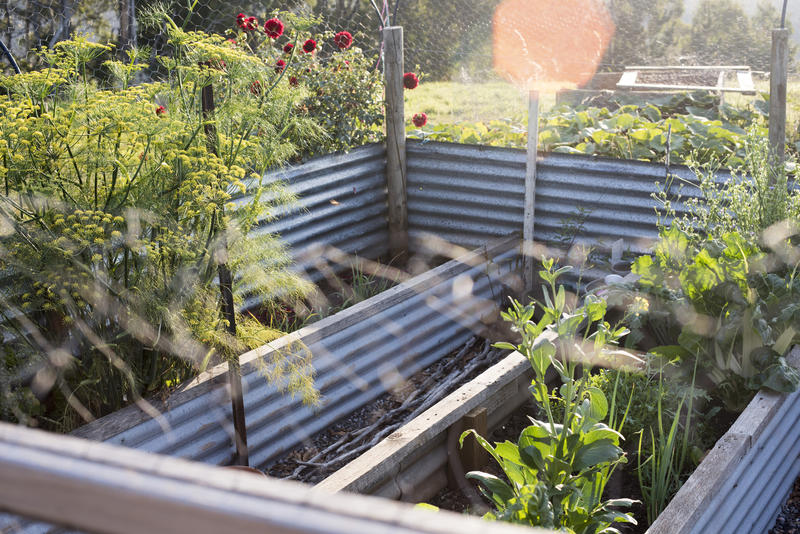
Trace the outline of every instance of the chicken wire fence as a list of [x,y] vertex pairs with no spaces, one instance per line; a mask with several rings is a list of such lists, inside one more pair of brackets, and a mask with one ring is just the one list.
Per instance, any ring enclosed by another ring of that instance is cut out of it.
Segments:
[[[241,12],[262,22],[278,9],[317,16],[316,31],[351,31],[360,47],[378,59],[380,48],[380,29],[388,24],[404,26],[406,70],[420,70],[427,80],[474,83],[503,78],[518,82],[518,72],[508,73],[504,63],[529,64],[535,72],[522,74],[547,79],[562,73],[567,63],[589,57],[591,71],[620,71],[630,65],[746,65],[757,71],[769,70],[770,29],[781,24],[782,0],[762,0],[755,2],[740,0],[578,0],[556,3],[543,0],[346,0],[232,1],[199,0],[187,22],[187,28],[219,33],[236,28],[236,15]],[[5,0],[0,9],[0,38],[24,71],[36,67],[35,49],[51,46],[77,32],[89,35],[94,41],[114,43],[120,51],[131,45],[151,47],[153,55],[166,52],[162,33],[141,23],[142,13],[165,0]],[[175,20],[185,20],[189,11],[186,0],[174,0],[165,7]],[[601,47],[580,40],[583,31],[595,36],[604,32],[610,30]],[[800,23],[800,12],[785,15],[789,27]],[[10,62],[4,57],[0,63],[5,74],[11,73]],[[586,83],[585,78],[552,81]],[[547,63],[560,65],[554,73]],[[792,58],[797,54],[797,45],[793,45]]]
[[[168,52],[163,32],[142,22],[152,8],[161,8],[178,22],[186,21],[185,29],[223,34],[236,29],[238,13],[254,16],[263,23],[274,11],[287,10],[316,17],[318,21],[313,30],[318,32],[348,30],[359,39],[362,48],[373,51],[378,47],[378,20],[376,11],[363,10],[359,0],[347,0],[334,2],[321,2],[314,6],[304,2],[268,2],[201,0],[191,7],[181,0],[166,4],[160,0],[8,0],[0,10],[0,38],[6,45],[23,71],[34,68],[38,65],[35,51],[41,47],[52,47],[58,42],[76,34],[83,34],[93,41],[113,44],[119,52],[132,46],[149,48],[153,57]],[[7,74],[11,66],[4,58],[3,67]],[[102,75],[101,66],[96,65],[94,75]]]
[[[188,19],[187,28],[221,34],[236,27],[236,16],[240,13],[256,17],[262,24],[274,11],[283,10],[316,17],[315,31],[350,31],[362,49],[377,57],[380,49],[380,29],[389,24],[405,25],[407,65],[418,67],[438,80],[456,75],[473,79],[491,70],[491,18],[493,6],[497,1],[475,3],[463,1],[436,3],[423,0],[390,1],[360,0],[267,2],[203,0],[195,5],[190,16],[188,6],[178,0],[167,6],[167,12],[177,21]],[[94,41],[113,44],[120,50],[133,46],[150,47],[154,55],[164,52],[166,45],[160,32],[140,23],[142,14],[162,0],[7,0],[0,9],[0,38],[23,71],[37,67],[36,49],[52,46],[76,33],[84,34]],[[9,59],[3,56],[1,65],[5,74],[12,73]]]

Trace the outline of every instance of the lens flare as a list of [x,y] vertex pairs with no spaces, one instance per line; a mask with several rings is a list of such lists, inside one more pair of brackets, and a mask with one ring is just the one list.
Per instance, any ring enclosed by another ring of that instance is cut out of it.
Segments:
[[493,20],[493,53],[495,70],[506,79],[525,88],[546,91],[585,85],[593,77],[614,33],[613,20],[601,0],[505,0],[496,9]]

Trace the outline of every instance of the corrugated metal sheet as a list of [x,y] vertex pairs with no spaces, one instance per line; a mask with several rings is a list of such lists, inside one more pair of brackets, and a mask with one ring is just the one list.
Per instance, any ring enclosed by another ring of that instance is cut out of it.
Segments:
[[[313,159],[300,165],[279,170],[265,176],[264,185],[282,181],[300,200],[290,209],[278,215],[277,219],[263,224],[253,229],[253,234],[272,233],[279,234],[299,258],[306,249],[319,244],[335,247],[347,253],[370,259],[378,258],[388,253],[388,238],[385,163],[385,149],[383,145],[371,145],[355,149],[348,153],[325,156]],[[297,268],[309,270],[313,278],[318,278],[310,262],[301,261]],[[253,197],[242,197],[235,201],[240,204]]]
[[[577,240],[603,248],[622,238],[631,252],[644,252],[658,235],[656,207],[661,207],[652,195],[660,190],[656,183],[664,184],[667,172],[663,165],[644,162],[559,154],[546,154],[537,166],[534,234],[538,241],[557,242],[564,233],[565,226],[570,222],[581,221],[582,227]],[[673,177],[673,192],[682,183],[697,183],[694,171],[684,166],[672,166],[669,171]],[[686,187],[682,192],[685,198],[698,193],[695,187]],[[675,205],[679,215],[684,214],[682,202]]]
[[[389,390],[398,383],[464,343],[475,329],[480,328],[480,318],[493,310],[501,297],[502,283],[512,277],[513,260],[519,254],[515,239],[509,239],[447,263],[357,305],[242,356],[242,365],[251,465],[262,466],[283,452],[300,444],[310,436]],[[171,396],[162,421],[146,419],[137,407],[129,407],[79,429],[75,434],[148,451],[217,464],[228,463],[233,452],[229,418],[230,406],[224,391],[224,366],[202,379],[201,384]],[[283,394],[267,383],[258,369],[272,358],[282,359],[284,354],[307,349],[314,355],[315,384],[324,397],[322,405],[315,407],[304,406],[300,399]],[[162,426],[165,422],[171,428],[167,433]]]
[[728,483],[715,495],[691,533],[698,534],[713,532],[738,533],[766,533],[773,525],[782,505],[786,500],[800,471],[800,391],[788,396],[754,445],[749,449],[741,462],[728,478]]
[[429,232],[457,245],[473,248],[490,239],[516,232],[521,235],[524,203],[525,152],[517,150],[445,143],[413,142],[409,140],[407,147],[407,180],[409,233],[412,240]]
[[[522,230],[526,152],[522,150],[432,142],[408,142],[408,183],[409,231],[412,237],[432,233],[458,245],[474,247],[488,239]],[[560,241],[570,220],[574,223],[581,219],[581,209],[586,213],[578,239],[599,248],[623,238],[628,249],[634,252],[644,251],[657,234],[655,209],[658,205],[651,195],[657,191],[656,182],[665,182],[665,169],[663,165],[644,162],[549,153],[543,154],[537,165],[534,232],[537,241],[551,243]],[[686,166],[672,166],[670,172],[676,177],[671,191],[676,192],[680,182],[696,183],[695,173]],[[682,193],[685,199],[697,194],[695,188],[685,187]],[[681,214],[684,206],[679,203],[674,205]],[[722,172],[720,180],[729,176]]]
[[4,534],[14,534],[23,532],[26,534],[83,534],[83,533],[71,530],[66,530],[53,524],[36,521],[17,515],[0,513],[0,531]]

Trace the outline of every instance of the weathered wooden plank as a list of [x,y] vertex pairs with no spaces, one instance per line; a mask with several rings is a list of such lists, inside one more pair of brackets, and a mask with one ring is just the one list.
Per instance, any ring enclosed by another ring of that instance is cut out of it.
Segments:
[[737,71],[736,74],[739,87],[742,90],[743,94],[755,94],[755,88],[752,76],[752,72],[748,70],[744,71]]
[[618,87],[626,87],[633,86],[636,82],[638,74],[638,70],[627,70],[623,72],[619,81],[617,84]]
[[419,450],[432,441],[444,442],[449,427],[477,408],[486,406],[488,421],[492,420],[492,411],[496,408],[507,410],[513,405],[518,406],[526,400],[528,395],[525,385],[530,383],[530,364],[524,356],[515,352],[454,392],[409,423],[386,438],[376,446],[317,485],[314,490],[322,492],[353,491],[361,493],[368,493],[384,485],[387,479],[397,476],[397,465],[412,463]]
[[[476,440],[472,439],[465,442],[461,452],[461,458],[464,469],[467,472],[480,469],[486,464],[488,457],[487,452],[478,444]],[[464,416],[463,425],[464,429],[473,429],[482,436],[488,436],[488,426],[487,409],[484,407],[480,407],[473,410]]]
[[538,259],[533,257],[534,228],[535,220],[535,201],[538,147],[539,97],[538,91],[530,91],[529,99],[528,138],[527,145],[525,190],[523,224],[523,253],[524,257],[523,278],[526,291],[530,291],[534,285],[535,264]]
[[772,29],[772,39],[770,73],[769,129],[769,140],[775,164],[783,165],[785,158],[786,126],[786,114],[789,54],[788,49],[789,29]]
[[531,532],[503,524],[491,524],[447,512],[440,512],[434,516],[404,504],[365,496],[314,494],[304,485],[132,450],[0,423],[0,508],[6,512],[68,528],[115,534],[132,534],[141,532],[211,534],[220,532],[294,534],[396,533],[401,534],[421,533],[440,534],[459,532],[469,534]]
[[729,430],[729,432],[741,435],[749,436],[748,448],[752,446],[760,436],[769,423],[772,417],[781,407],[786,399],[786,395],[763,390],[758,392],[754,398],[736,420]]
[[698,90],[696,91],[731,92],[736,92],[741,93],[743,90],[738,87],[701,86],[684,85],[676,84],[661,84],[639,83],[632,84],[628,83],[623,83],[622,81],[617,84],[618,87],[623,88],[643,89],[662,90],[687,91]]
[[730,71],[735,70],[750,70],[751,67],[747,65],[736,65],[706,66],[691,65],[689,66],[682,65],[654,66],[637,65],[635,66],[627,66],[625,70],[636,70],[640,71],[645,70],[649,70],[653,71],[660,70],[682,70],[686,71],[697,70],[717,70],[717,69]]

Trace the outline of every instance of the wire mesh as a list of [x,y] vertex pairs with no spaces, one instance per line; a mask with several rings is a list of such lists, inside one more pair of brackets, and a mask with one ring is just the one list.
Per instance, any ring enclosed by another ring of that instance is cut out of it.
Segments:
[[[280,9],[319,17],[315,30],[346,30],[358,36],[360,46],[374,55],[379,51],[379,29],[388,24],[404,26],[406,69],[418,69],[431,82],[479,83],[497,80],[498,40],[513,29],[496,18],[500,8],[509,7],[520,27],[528,28],[514,62],[542,62],[540,58],[524,57],[530,47],[541,47],[560,62],[595,52],[590,50],[568,49],[554,39],[553,28],[570,37],[589,23],[584,16],[595,8],[605,10],[613,23],[613,38],[601,52],[597,66],[599,72],[617,72],[631,65],[747,65],[756,71],[768,71],[770,47],[769,31],[781,23],[781,0],[763,0],[757,3],[738,0],[585,0],[563,3],[571,14],[557,18],[547,2],[500,0],[454,0],[442,3],[430,0],[347,0],[235,1],[202,0],[195,5],[186,27],[220,34],[235,27],[235,17],[240,12],[263,19]],[[0,37],[23,70],[36,67],[35,50],[41,46],[50,47],[76,32],[87,34],[95,41],[115,43],[120,49],[133,45],[152,47],[154,55],[164,51],[165,43],[161,34],[138,23],[142,13],[162,0],[7,0],[0,10]],[[166,7],[176,20],[185,20],[190,8],[178,0]],[[787,11],[787,26],[800,24],[800,12]],[[8,59],[0,62],[5,73],[12,71]],[[797,36],[793,37],[792,57],[798,53]]]
[[[140,19],[148,9],[165,3],[157,0],[8,0],[0,10],[0,37],[23,70],[35,68],[38,64],[35,52],[39,47],[50,47],[76,33],[84,34],[94,41],[114,44],[121,50],[131,46],[150,47],[155,55],[165,52],[166,45],[162,34],[141,24]],[[381,20],[374,9],[360,0],[309,3],[296,0],[288,2],[270,1],[264,2],[203,0],[191,7],[179,1],[166,4],[166,10],[174,20],[181,22],[185,20],[187,29],[221,34],[236,28],[236,16],[240,13],[256,16],[262,23],[277,11],[287,11],[315,17],[317,21],[313,31],[349,31],[356,37],[358,44],[367,51],[376,54],[379,47],[378,37]],[[1,63],[4,74],[10,73],[10,64],[5,57]]]

